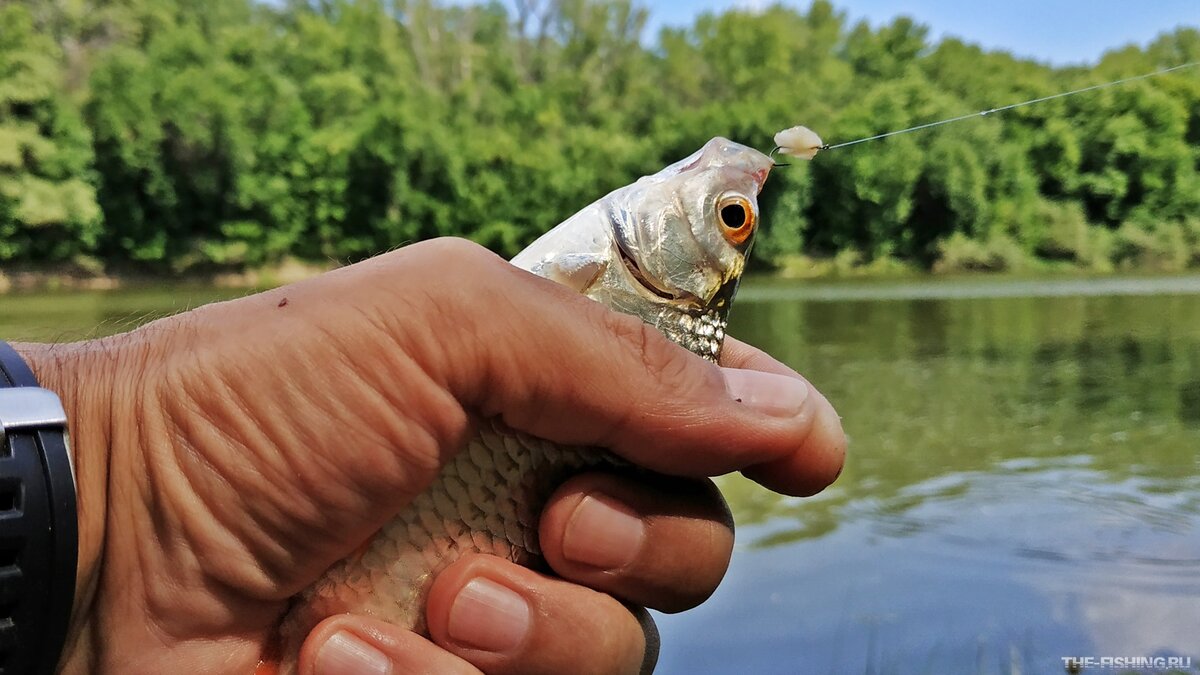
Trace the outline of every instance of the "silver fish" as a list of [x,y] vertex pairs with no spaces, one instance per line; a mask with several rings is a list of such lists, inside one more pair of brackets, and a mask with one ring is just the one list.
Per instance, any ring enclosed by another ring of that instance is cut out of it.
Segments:
[[[548,232],[512,260],[512,264],[567,286],[615,310],[640,317],[689,350],[715,363],[720,355],[729,309],[760,219],[757,196],[774,162],[765,154],[722,138],[714,138],[692,155],[598,200]],[[466,447],[445,467],[435,481],[355,555],[334,565],[312,586],[300,594],[281,626],[280,672],[294,672],[300,644],[319,620],[346,611],[375,617],[418,631],[424,631],[424,601],[434,576],[467,552],[491,553],[528,566],[538,561],[537,524],[544,501],[568,476],[588,467],[623,462],[600,448],[559,446],[503,427],[498,421],[484,421]]]

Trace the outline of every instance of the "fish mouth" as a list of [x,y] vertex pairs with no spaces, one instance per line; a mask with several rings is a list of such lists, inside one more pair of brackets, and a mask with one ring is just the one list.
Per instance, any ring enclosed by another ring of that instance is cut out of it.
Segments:
[[752,178],[756,188],[755,193],[760,194],[765,183],[773,166],[767,166],[751,173]]

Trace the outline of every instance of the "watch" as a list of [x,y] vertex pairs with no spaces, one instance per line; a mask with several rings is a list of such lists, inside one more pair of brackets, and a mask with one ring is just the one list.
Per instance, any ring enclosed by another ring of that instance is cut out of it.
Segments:
[[67,419],[59,396],[40,387],[31,369],[10,345],[0,340],[0,675],[40,675],[54,673],[63,649],[74,599],[78,549],[78,531],[74,472],[68,450]]

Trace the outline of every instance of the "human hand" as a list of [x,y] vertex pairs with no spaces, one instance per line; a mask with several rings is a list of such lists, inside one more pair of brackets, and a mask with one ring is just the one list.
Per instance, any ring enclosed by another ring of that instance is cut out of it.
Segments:
[[[693,606],[712,592],[726,568],[733,542],[727,510],[706,476],[737,470],[780,492],[811,495],[833,480],[842,464],[845,440],[832,406],[797,375],[752,347],[729,343],[723,370],[687,352],[631,317],[619,315],[460,241],[422,243],[300,284],[171,317],[122,336],[76,345],[20,347],[45,386],[60,393],[70,414],[80,505],[80,569],[75,614],[63,664],[66,672],[253,672],[290,598],[364,541],[426,486],[470,432],[472,418],[500,416],[509,427],[556,442],[603,446],[639,465],[681,478],[648,480],[592,472],[568,481],[552,498],[541,519],[540,541],[555,578],[488,556],[470,556],[449,567],[435,582],[427,606],[430,639],[361,617],[337,616],[317,626],[303,647],[302,673],[365,672],[370,661],[384,658],[393,672],[460,672],[638,671],[647,645],[637,614],[621,602],[673,611]],[[612,549],[630,553],[614,561]]]

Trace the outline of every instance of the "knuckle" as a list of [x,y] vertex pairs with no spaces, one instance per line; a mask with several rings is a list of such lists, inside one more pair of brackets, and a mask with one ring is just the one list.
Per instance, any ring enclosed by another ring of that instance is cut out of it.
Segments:
[[439,265],[446,264],[470,266],[487,265],[494,265],[502,260],[484,247],[466,239],[451,237],[442,237],[421,242],[409,248],[414,254],[421,253],[423,258],[433,264]]
[[451,272],[457,274],[465,273],[481,283],[475,285],[483,289],[495,284],[485,283],[491,280],[507,266],[503,260],[487,249],[466,239],[444,237],[420,242],[402,249],[403,268],[407,273],[405,278],[422,283],[407,283],[393,291],[402,294],[421,293],[434,295],[444,301],[461,301],[458,284],[436,282]]
[[487,308],[494,310],[511,305],[514,297],[521,295],[514,287],[514,268],[502,258],[484,247],[465,239],[446,237],[418,243],[410,248],[420,267],[418,278],[434,280],[445,276],[448,271],[466,275],[471,284],[430,283],[421,291],[432,296],[438,313],[451,314],[461,319],[491,320],[504,314],[498,311],[469,311]]

